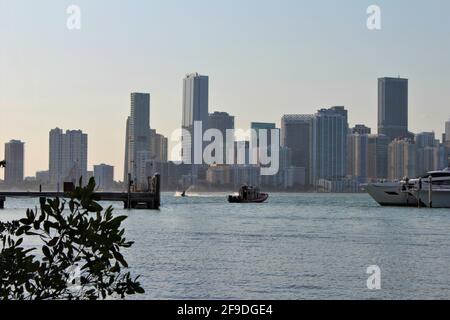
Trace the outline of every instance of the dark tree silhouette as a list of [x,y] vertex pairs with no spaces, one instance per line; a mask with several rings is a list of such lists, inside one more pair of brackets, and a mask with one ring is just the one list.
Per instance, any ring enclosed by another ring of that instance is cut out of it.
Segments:
[[[145,293],[137,278],[132,278],[129,272],[124,273],[123,268],[129,267],[120,250],[131,247],[133,243],[128,241],[124,237],[125,230],[120,227],[126,216],[113,216],[112,206],[104,210],[96,200],[94,194],[95,182],[92,178],[86,188],[79,187],[72,193],[70,202],[57,199],[41,199],[40,210],[28,210],[25,217],[18,221],[0,224],[0,300],[23,300],[74,299],[78,300],[91,299],[104,299],[108,297],[124,298],[128,295]],[[39,251],[22,247],[24,236],[29,240],[43,242]]]

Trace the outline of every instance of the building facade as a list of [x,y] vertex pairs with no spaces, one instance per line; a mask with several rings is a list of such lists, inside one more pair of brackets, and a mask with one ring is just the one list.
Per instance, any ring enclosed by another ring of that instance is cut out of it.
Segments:
[[50,183],[62,185],[65,182],[72,182],[77,184],[81,178],[85,184],[88,180],[87,168],[88,154],[88,135],[83,133],[81,130],[67,130],[65,134],[61,129],[57,128],[50,131],[49,166]]
[[405,177],[413,178],[417,176],[417,147],[415,142],[409,139],[396,139],[390,143],[388,149],[388,178],[391,180],[399,180]]
[[378,81],[378,134],[383,134],[387,136],[392,140],[399,138],[405,138],[409,137],[408,126],[408,79],[396,78],[380,78]]
[[312,131],[312,157],[310,179],[315,185],[319,179],[336,180],[344,179],[346,177],[347,161],[347,137],[348,129],[347,111],[342,107],[331,107],[333,108],[319,110],[314,117]]
[[94,177],[96,182],[97,188],[104,191],[111,190],[114,184],[114,166],[103,164],[99,164],[101,165],[95,165],[94,168]]
[[[202,127],[201,133],[202,137],[204,132],[207,128],[208,124],[209,106],[209,80],[208,76],[199,75],[198,73],[186,75],[183,81],[183,97],[182,120],[182,128],[184,131],[182,138],[182,161],[187,164],[193,164],[194,160],[203,163],[202,159],[195,159],[195,147],[200,148],[202,157],[204,145],[195,146],[194,142],[196,137],[194,133],[194,123],[197,122],[201,123]],[[198,141],[202,141],[201,137],[197,137]]]
[[150,93],[131,93],[131,109],[130,116],[127,121],[126,143],[127,147],[125,158],[126,163],[125,165],[124,180],[128,181],[128,174],[131,174],[131,179],[135,181],[138,184],[143,183],[142,178],[138,173],[138,165],[137,161],[138,153],[143,152],[150,152],[151,145],[150,132]]
[[24,142],[17,140],[12,140],[5,144],[5,162],[6,160],[5,174],[4,178],[7,185],[16,185],[22,183],[24,179]]
[[305,168],[305,184],[308,185],[312,183],[310,179],[310,174],[312,163],[312,159],[313,125],[314,115],[284,115],[281,120],[281,143],[282,147],[289,149],[289,156],[290,154],[289,165],[296,167],[300,167]]

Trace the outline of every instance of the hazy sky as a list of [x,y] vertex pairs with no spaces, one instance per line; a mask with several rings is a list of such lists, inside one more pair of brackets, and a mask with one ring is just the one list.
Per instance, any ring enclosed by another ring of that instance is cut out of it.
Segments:
[[[186,73],[197,72],[210,76],[210,111],[226,111],[236,116],[236,127],[248,128],[250,121],[270,121],[279,123],[282,115],[288,113],[314,113],[320,106],[345,105],[349,110],[349,124],[364,123],[376,129],[377,117],[377,77],[402,75],[410,79],[410,130],[415,131],[435,131],[440,136],[450,115],[450,0],[397,0],[393,1],[337,0],[161,0],[157,1],[121,0],[0,0],[0,159],[4,152],[3,143],[11,139],[20,139],[26,142],[26,175],[34,175],[35,171],[48,169],[48,131],[57,126],[66,129],[81,129],[89,134],[89,164],[108,163],[116,166],[116,179],[122,176],[124,151],[125,121],[130,109],[129,96],[132,91],[151,92],[151,126],[167,136],[181,124],[182,80]],[[373,3],[382,8],[382,31],[368,31],[366,9]],[[66,9],[71,4],[80,5],[82,15],[81,31],[68,31]]]

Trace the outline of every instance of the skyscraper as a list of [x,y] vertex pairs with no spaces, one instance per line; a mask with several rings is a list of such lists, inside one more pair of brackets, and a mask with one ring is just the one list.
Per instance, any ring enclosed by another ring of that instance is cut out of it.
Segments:
[[81,177],[86,184],[88,177],[87,169],[88,147],[88,136],[80,130],[67,130],[65,135],[61,129],[57,128],[50,131],[49,166],[49,172],[51,183],[59,183],[60,185],[64,182],[70,182],[77,183]]
[[441,151],[440,146],[439,140],[436,140],[434,132],[421,132],[423,133],[416,134],[415,137],[417,155],[416,174],[421,175],[426,173],[430,171],[441,169],[439,165],[441,156],[440,151]]
[[355,127],[350,130],[352,134],[356,134],[357,133],[361,135],[367,134],[368,135],[372,134],[371,133],[371,128],[368,127],[362,124],[356,124]]
[[18,140],[12,140],[5,144],[5,159],[6,163],[5,174],[5,183],[8,185],[12,185],[21,183],[24,179],[24,143]]
[[150,135],[150,94],[146,93],[131,93],[131,109],[130,116],[127,121],[126,143],[127,147],[125,158],[126,163],[125,165],[124,180],[128,181],[128,174],[132,174],[130,175],[137,185],[146,181],[146,178],[138,175],[137,162],[138,153],[141,153],[139,160],[142,161],[142,155],[150,153],[151,144]]
[[319,179],[334,180],[342,179],[346,176],[347,142],[348,125],[347,118],[347,111],[342,107],[333,107],[329,109],[322,109],[317,112],[313,119],[312,154],[312,161],[311,180],[316,183]]
[[367,165],[368,173],[368,180],[387,179],[388,177],[388,146],[390,142],[390,138],[384,135],[373,135],[368,135],[368,167]]
[[153,161],[160,162],[164,163],[168,161],[168,139],[162,135],[157,133],[156,130],[151,129],[150,131],[151,143],[151,157]]
[[445,127],[445,133],[446,141],[449,142],[450,140],[450,118],[449,121],[446,122]]
[[[277,129],[275,123],[251,122],[252,136],[250,141],[252,156],[258,164],[261,161],[259,156],[261,152],[270,155],[272,151],[272,130],[277,130],[280,138],[278,141],[274,141],[274,143],[278,143],[280,147],[281,139],[280,129]],[[265,142],[261,140],[261,135],[265,130],[266,136]],[[256,146],[252,146],[254,142],[256,142]],[[268,147],[265,151],[264,147]]]
[[[223,154],[222,161],[219,161],[222,159],[218,159],[220,164],[223,164],[227,162],[227,157],[226,159],[227,151],[227,146],[225,142],[227,135],[227,130],[235,130],[235,117],[230,115],[226,112],[215,112],[208,115],[208,129],[215,129],[221,132],[223,139],[223,148],[222,152]],[[216,156],[214,151],[212,156]]]
[[310,180],[310,174],[312,163],[312,149],[313,135],[312,131],[313,125],[314,115],[302,115],[284,115],[281,120],[281,144],[282,146],[290,149],[290,164],[295,167],[301,167],[305,168],[306,176],[306,184],[308,185],[312,183]]
[[388,178],[391,180],[397,180],[406,177],[412,178],[416,177],[417,173],[416,169],[417,157],[416,152],[417,150],[415,142],[408,139],[396,139],[390,143],[388,149]]
[[347,173],[350,177],[358,179],[361,183],[366,182],[368,175],[368,159],[369,151],[368,146],[369,134],[364,134],[355,133],[347,135]]
[[409,137],[408,126],[408,79],[396,78],[380,78],[378,81],[378,133],[386,135],[392,140],[399,138],[404,138]]
[[109,165],[103,164],[99,164],[101,165],[95,165],[94,168],[94,176],[96,183],[97,187],[102,190],[109,190],[113,187],[114,179],[114,167]]
[[[209,80],[208,76],[204,76],[194,73],[186,76],[183,81],[183,99],[182,122],[182,127],[188,134],[183,134],[182,141],[182,159],[184,163],[191,164],[196,160],[203,163],[202,159],[195,159],[195,147],[200,148],[202,154],[203,156],[203,143],[199,146],[194,145],[195,138],[194,133],[194,122],[201,122],[202,126],[202,136],[208,125],[209,101]],[[201,137],[196,137],[200,140]]]

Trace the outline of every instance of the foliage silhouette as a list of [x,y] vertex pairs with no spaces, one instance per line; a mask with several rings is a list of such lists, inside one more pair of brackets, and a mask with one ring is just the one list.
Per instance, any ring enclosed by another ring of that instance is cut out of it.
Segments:
[[[129,295],[142,294],[144,290],[138,281],[138,277],[133,279],[130,273],[122,270],[129,267],[120,250],[131,247],[133,243],[124,238],[125,230],[120,227],[126,216],[113,216],[113,207],[108,207],[105,211],[94,196],[95,180],[91,179],[86,187],[77,187],[68,202],[57,199],[41,199],[40,210],[27,210],[25,218],[15,222],[0,223],[0,300],[47,300],[51,299],[90,300],[113,298],[124,298]],[[42,241],[40,252],[36,253],[37,249],[23,247],[24,240],[28,242]]]

